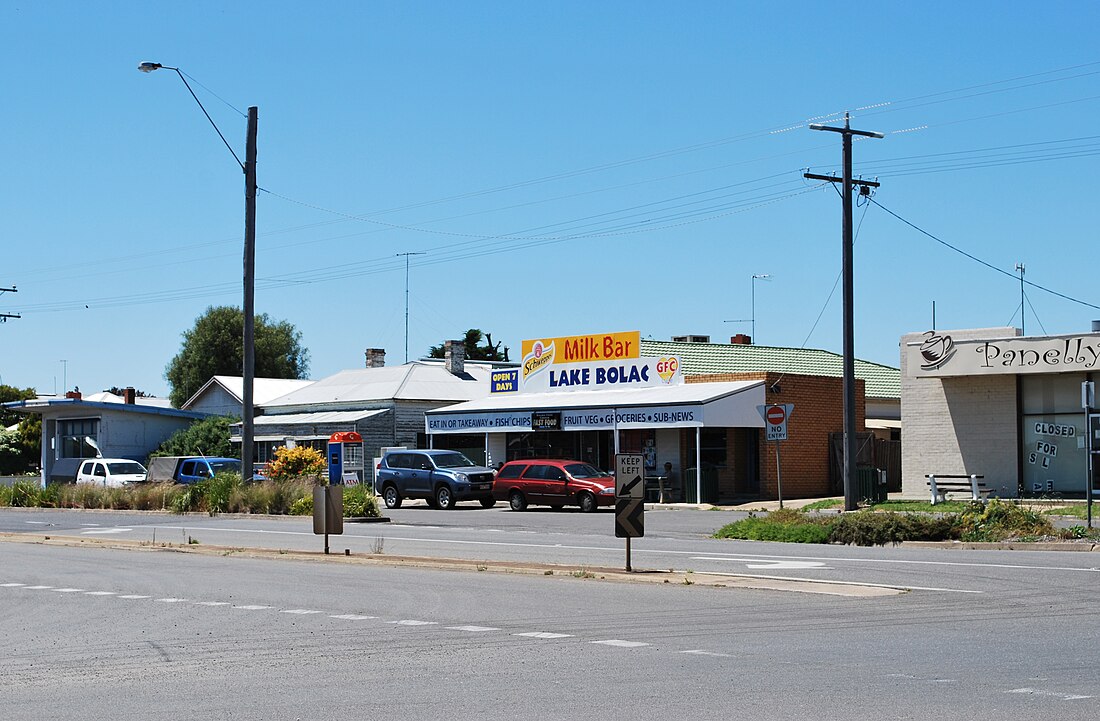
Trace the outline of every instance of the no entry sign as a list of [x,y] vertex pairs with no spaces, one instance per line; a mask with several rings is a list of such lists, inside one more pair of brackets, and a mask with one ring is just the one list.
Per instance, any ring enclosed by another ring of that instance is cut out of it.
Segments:
[[766,441],[780,441],[787,440],[787,421],[793,410],[793,404],[757,405],[758,412],[765,421]]

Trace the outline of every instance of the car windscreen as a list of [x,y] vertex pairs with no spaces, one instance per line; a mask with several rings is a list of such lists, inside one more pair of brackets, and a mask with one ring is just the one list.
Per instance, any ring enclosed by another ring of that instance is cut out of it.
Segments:
[[564,466],[566,470],[573,478],[584,479],[605,477],[608,475],[592,465],[585,463],[575,463]]
[[471,467],[476,465],[471,460],[461,453],[456,452],[431,455],[437,468],[452,468]]
[[113,462],[107,464],[111,475],[136,475],[145,474],[146,470],[139,464],[135,462]]
[[241,467],[240,461],[234,460],[225,460],[221,461],[208,461],[213,473],[216,474],[224,472],[229,472],[240,473]]

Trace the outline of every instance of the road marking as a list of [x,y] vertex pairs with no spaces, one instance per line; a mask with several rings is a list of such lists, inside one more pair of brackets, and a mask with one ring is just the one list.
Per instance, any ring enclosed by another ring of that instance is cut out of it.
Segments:
[[472,632],[481,632],[498,631],[501,629],[494,627],[488,627],[472,625],[468,625],[464,626],[452,626],[444,627],[450,630],[454,630]]
[[46,590],[54,588],[48,585],[32,585],[30,586],[25,586],[24,589],[27,590]]
[[44,521],[25,521],[26,524],[35,525],[53,525],[52,523]]
[[302,609],[290,609],[280,611],[281,613],[301,615],[307,615],[318,614],[322,612],[318,610]]
[[92,529],[81,531],[81,535],[104,535],[126,533],[134,530],[131,528],[117,528]]
[[55,588],[54,591],[61,593],[74,593],[81,592],[85,589],[73,588]]
[[157,598],[155,602],[174,603],[186,602],[188,599],[172,597]]
[[836,580],[817,579],[783,576],[778,576],[709,571],[699,571],[701,575],[725,576],[743,578],[749,578],[806,582],[821,585],[837,585],[906,590],[938,591],[968,594],[983,594],[983,591],[934,587],[924,587],[901,584],[882,584]]
[[351,614],[341,614],[339,615],[329,615],[330,618],[345,620],[366,620],[378,618],[374,616]]
[[649,646],[649,643],[631,641],[615,639],[605,640],[591,641],[590,643],[595,644],[626,648],[634,648],[638,647]]
[[264,605],[234,605],[233,608],[243,610],[265,610],[273,608],[272,606]]
[[810,569],[833,570],[822,562],[808,561],[768,561],[763,563],[752,563],[746,564],[746,568],[755,569],[778,570],[803,570]]
[[682,651],[679,653],[717,657],[732,657],[732,655],[724,653],[714,652],[698,649],[693,650],[688,650]]
[[195,602],[194,606],[195,605],[210,607],[215,607],[232,605],[228,602],[214,601],[202,601],[200,602]]
[[146,595],[129,594],[125,595],[119,595],[118,598],[125,599],[147,599],[152,597],[147,595]]
[[105,596],[116,595],[116,592],[106,591],[87,591],[84,595],[99,596]]
[[1094,698],[1095,697],[1090,695],[1070,694],[1046,690],[1030,688],[1025,687],[1005,691],[1005,693],[1024,694],[1049,697],[1065,700],[1078,700]]
[[518,636],[542,639],[554,639],[572,637],[572,634],[565,634],[546,632],[527,632],[523,633],[517,633],[512,635]]
[[413,626],[438,625],[438,622],[407,619],[406,620],[392,621],[387,623],[396,625]]
[[22,583],[2,583],[4,584],[0,584],[0,587],[21,587],[26,585]]
[[102,524],[94,523],[83,523],[79,525],[82,527],[98,527]]

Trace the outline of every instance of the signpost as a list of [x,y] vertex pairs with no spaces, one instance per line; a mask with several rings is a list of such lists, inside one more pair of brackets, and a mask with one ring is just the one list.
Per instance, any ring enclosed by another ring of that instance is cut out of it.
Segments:
[[631,537],[644,537],[644,456],[640,454],[616,454],[616,503],[615,536],[626,539],[626,571],[632,571],[630,549]]
[[758,405],[757,410],[765,422],[765,440],[775,442],[777,470],[777,489],[780,509],[783,509],[783,502],[781,480],[780,442],[788,439],[787,422],[794,408],[794,404],[778,404]]

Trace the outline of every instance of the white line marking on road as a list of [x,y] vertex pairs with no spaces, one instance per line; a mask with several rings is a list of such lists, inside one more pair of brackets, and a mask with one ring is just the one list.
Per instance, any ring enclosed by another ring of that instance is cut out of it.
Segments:
[[406,620],[402,620],[387,622],[396,625],[415,626],[434,625],[438,625],[438,622],[407,619]]
[[350,614],[341,614],[339,615],[329,615],[330,618],[345,620],[366,620],[378,618],[375,616],[364,615]]
[[173,603],[177,603],[186,602],[188,599],[172,597],[154,599],[157,601],[155,602]]
[[4,584],[0,584],[0,587],[21,587],[26,585],[22,583],[2,583]]
[[776,570],[806,570],[810,569],[829,570],[833,570],[822,562],[810,561],[769,561],[761,563],[752,563],[746,564],[747,568],[755,569]]
[[745,574],[709,571],[699,571],[700,574],[747,578],[809,582],[821,585],[838,585],[907,590],[938,591],[968,594],[983,594],[983,591],[934,587],[924,587],[901,584],[881,584],[835,580],[816,579],[795,577],[752,574]]
[[146,595],[129,594],[125,595],[119,595],[118,598],[123,599],[148,599],[152,597],[147,595]]
[[81,531],[81,535],[103,535],[127,533],[134,530],[131,528],[107,528],[103,529],[92,529]]
[[106,591],[89,591],[84,593],[86,595],[99,596],[109,596],[116,595],[116,592]]
[[55,588],[54,591],[61,593],[74,593],[81,592],[85,589],[75,588]]
[[[1100,567],[1084,568],[995,563],[936,561],[921,560],[844,557],[789,556],[783,555],[731,553],[716,552],[711,554],[714,558],[724,560],[742,560],[746,562],[757,562],[775,559],[818,561],[835,564],[840,562],[866,564],[910,565],[989,568],[1100,573]],[[537,543],[519,543],[439,538],[401,537],[395,536],[386,540],[437,544],[546,549],[550,548],[583,551],[622,552],[620,547],[587,546]],[[231,528],[215,526],[192,526],[161,526],[170,530],[189,530],[266,535],[314,536],[313,532],[297,531],[279,531],[263,529]],[[639,548],[632,551],[638,554],[688,556],[700,556],[700,551],[663,550]],[[345,533],[341,538],[374,541],[376,536]],[[406,528],[418,528],[435,529],[439,527],[390,524],[387,529]],[[1012,553],[1022,553],[1018,550]]]
[[1025,687],[1005,691],[1005,693],[1024,694],[1051,697],[1066,700],[1078,700],[1094,698],[1095,697],[1090,695],[1070,694],[1046,690],[1030,688]]
[[319,610],[301,609],[290,609],[279,611],[282,613],[300,615],[309,615],[323,613]]
[[272,606],[264,605],[234,605],[233,608],[243,610],[265,610],[273,608]]
[[215,607],[232,605],[228,602],[214,601],[202,601],[200,602],[195,602],[194,606],[195,605],[210,607]]
[[512,635],[518,636],[543,639],[554,639],[572,637],[572,634],[565,634],[546,632],[527,632],[523,633],[517,633]]
[[98,527],[102,524],[94,523],[83,523],[79,525],[82,527]]
[[590,643],[595,644],[626,648],[634,648],[638,647],[649,646],[649,643],[631,641],[615,639],[605,640],[591,641]]
[[44,521],[25,521],[26,524],[35,525],[52,525],[48,522]]
[[679,653],[717,657],[732,657],[732,655],[724,653],[714,652],[698,649],[693,650],[688,650],[682,651]]
[[472,632],[481,632],[498,631],[501,629],[494,627],[488,627],[472,625],[467,625],[465,626],[451,626],[445,627],[445,629]]
[[54,588],[48,585],[32,585],[30,586],[25,586],[23,590],[46,590]]

